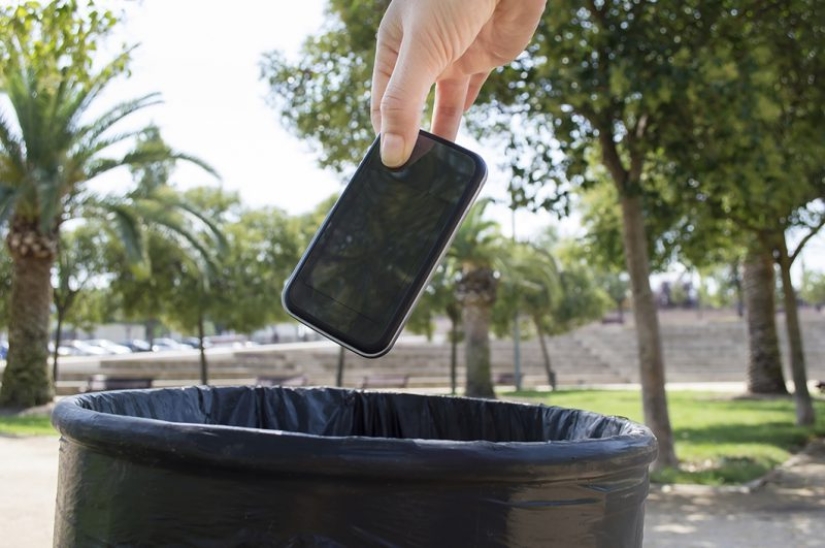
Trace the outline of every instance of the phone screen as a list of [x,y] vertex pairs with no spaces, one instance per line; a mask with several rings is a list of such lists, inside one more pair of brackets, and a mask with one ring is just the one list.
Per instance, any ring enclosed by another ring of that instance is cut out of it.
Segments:
[[299,320],[362,355],[373,357],[383,354],[390,349],[418,297],[445,250],[464,215],[479,191],[486,175],[484,163],[476,154],[422,131],[410,161],[399,169],[386,168],[381,162],[377,140],[371,148],[318,232],[290,279],[284,291],[284,307]]

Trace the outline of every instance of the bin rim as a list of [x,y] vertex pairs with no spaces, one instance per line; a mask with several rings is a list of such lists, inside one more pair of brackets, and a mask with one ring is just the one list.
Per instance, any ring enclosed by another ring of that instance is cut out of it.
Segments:
[[[577,409],[566,410],[622,422],[622,433],[614,436],[576,440],[514,441],[455,440],[361,436],[329,436],[310,433],[217,424],[202,424],[116,414],[87,408],[82,404],[102,393],[68,396],[56,404],[52,414],[52,423],[61,435],[61,443],[75,443],[102,453],[156,465],[220,467],[272,474],[346,476],[405,479],[413,481],[442,480],[448,473],[453,481],[483,482],[496,481],[558,481],[572,479],[604,478],[606,472],[625,473],[630,470],[645,470],[656,458],[657,442],[649,428],[623,417],[602,415]],[[116,391],[123,394],[200,389],[228,389],[237,387],[200,387],[139,389]],[[321,387],[289,388],[296,391],[316,390]],[[424,398],[440,398],[448,396],[414,394]],[[503,405],[534,405],[515,402],[497,402]],[[326,390],[350,390],[322,387]],[[373,391],[357,390],[368,394]]]

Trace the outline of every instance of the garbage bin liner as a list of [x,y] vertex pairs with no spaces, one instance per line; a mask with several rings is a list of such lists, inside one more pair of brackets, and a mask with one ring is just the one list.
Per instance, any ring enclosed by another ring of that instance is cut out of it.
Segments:
[[456,397],[333,389],[235,386],[101,392],[65,398],[54,409],[53,421],[61,436],[54,543],[56,547],[143,546],[252,547],[262,546],[383,547],[641,547],[645,503],[648,490],[648,467],[656,455],[656,440],[648,429],[625,419],[558,407]]

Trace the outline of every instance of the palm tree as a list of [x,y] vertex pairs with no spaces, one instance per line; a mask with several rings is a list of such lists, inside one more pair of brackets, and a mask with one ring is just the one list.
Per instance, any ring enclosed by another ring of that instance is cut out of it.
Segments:
[[[30,38],[16,36],[3,42],[2,91],[11,107],[9,112],[0,113],[0,225],[8,224],[6,245],[13,262],[9,328],[9,353],[0,394],[0,405],[23,407],[42,404],[51,401],[53,391],[48,366],[48,343],[52,294],[51,275],[58,253],[60,228],[69,218],[96,217],[106,219],[127,245],[133,257],[141,257],[139,229],[141,221],[168,217],[165,205],[144,203],[136,209],[123,199],[95,196],[87,187],[88,182],[117,168],[144,165],[167,157],[192,160],[209,170],[208,166],[186,155],[176,153],[165,147],[139,147],[120,155],[114,150],[141,134],[140,130],[114,133],[115,127],[129,115],[159,102],[158,94],[151,94],[118,104],[88,121],[90,109],[107,85],[125,69],[129,54],[127,50],[94,74],[80,69],[88,66],[57,45],[52,48],[31,48]],[[64,30],[42,29],[41,38],[63,36]],[[42,17],[43,24],[66,24],[51,17]],[[64,57],[73,62],[67,68]],[[55,59],[47,58],[52,49]]]
[[495,398],[491,374],[490,343],[490,326],[493,306],[496,300],[499,277],[496,268],[500,263],[503,239],[497,222],[484,218],[485,209],[493,200],[483,199],[476,203],[471,209],[458,232],[448,253],[449,257],[458,262],[460,273],[456,295],[462,309],[465,343],[466,377],[465,395],[471,397]]
[[461,320],[461,307],[457,300],[456,289],[459,274],[456,270],[456,261],[447,256],[438,266],[424,292],[418,302],[407,324],[407,328],[414,332],[427,334],[428,340],[432,339],[433,325],[433,318],[445,313],[450,323],[450,328],[448,334],[448,339],[451,347],[449,372],[451,391],[453,395],[457,394],[457,346],[462,337],[460,324]]
[[554,322],[555,307],[560,297],[560,270],[555,259],[548,251],[529,244],[516,244],[512,250],[512,259],[504,273],[505,283],[512,286],[517,295],[518,308],[530,318],[536,331],[542,353],[545,373],[552,389],[556,388],[556,375],[552,367],[551,359],[545,338],[551,331],[550,325]]

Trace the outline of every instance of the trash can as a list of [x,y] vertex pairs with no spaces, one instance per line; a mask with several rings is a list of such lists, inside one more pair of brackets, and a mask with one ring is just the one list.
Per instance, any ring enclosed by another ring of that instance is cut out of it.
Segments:
[[558,407],[456,397],[320,388],[233,386],[130,390],[86,394],[61,400],[53,411],[53,422],[61,434],[55,534],[55,547],[141,546],[244,547],[591,547],[642,547],[644,504],[648,491],[648,467],[656,455],[656,440],[648,429],[625,419]]

